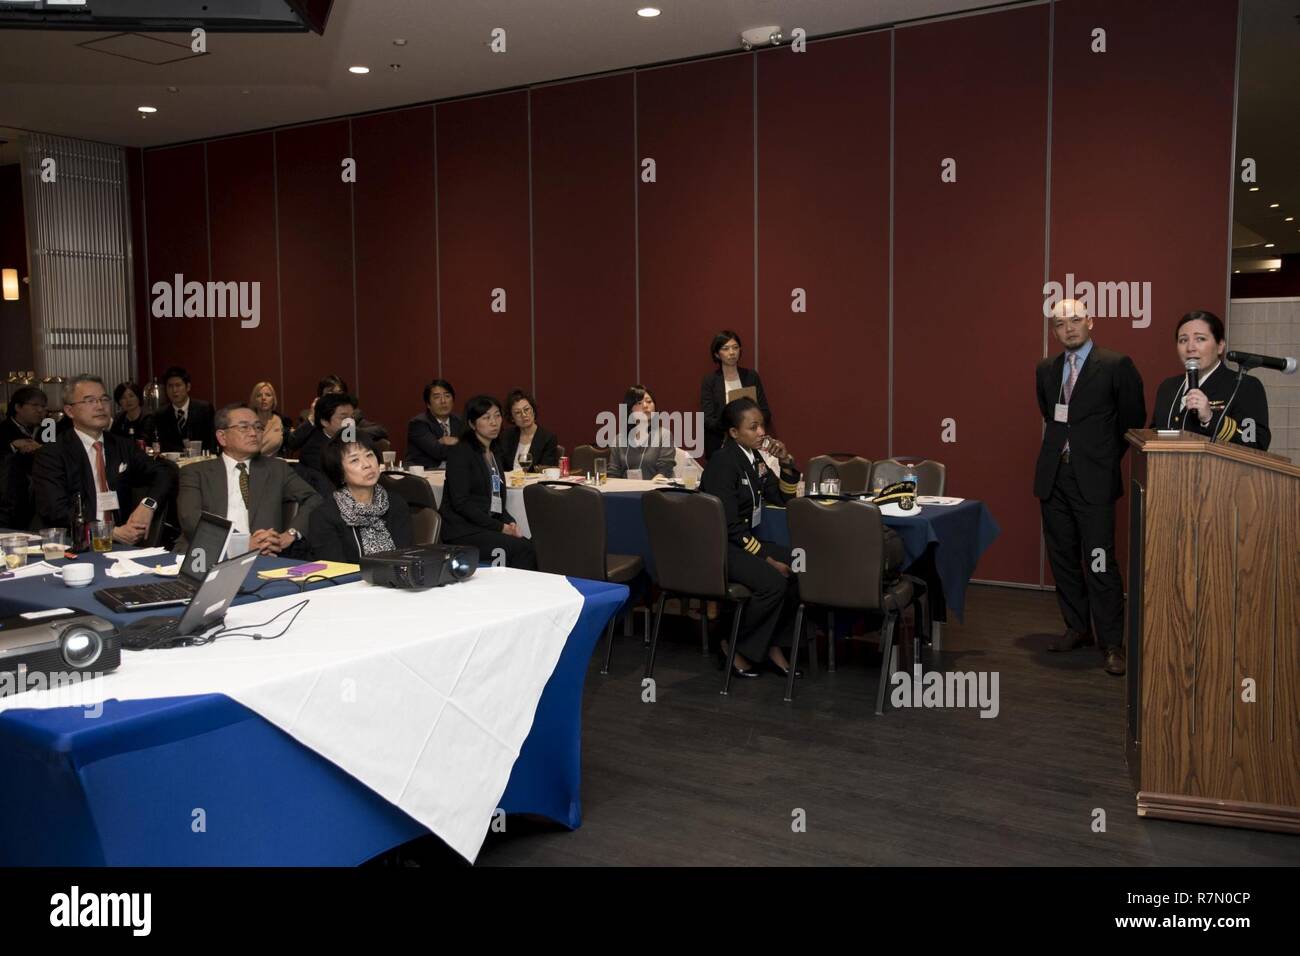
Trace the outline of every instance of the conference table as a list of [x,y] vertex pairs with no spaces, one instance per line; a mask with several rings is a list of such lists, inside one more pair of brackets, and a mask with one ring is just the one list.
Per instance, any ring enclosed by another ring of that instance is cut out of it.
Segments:
[[[305,587],[278,581],[236,601],[225,618],[239,633],[271,635],[291,620],[292,626],[278,638],[258,641],[237,634],[202,647],[126,652],[117,671],[70,689],[36,690],[0,698],[0,763],[7,771],[0,792],[0,865],[355,865],[431,831],[472,863],[490,826],[502,814],[538,814],[573,829],[580,825],[581,696],[590,658],[607,624],[628,598],[625,586],[501,568],[486,568],[464,583],[422,592],[394,591],[367,585],[355,574]],[[51,576],[0,581],[0,614],[6,616],[63,607],[92,612],[120,625],[132,617],[110,613],[91,593],[104,583],[108,557],[86,553],[74,560],[97,566],[94,586],[73,590]],[[287,559],[262,557],[254,565],[256,572],[289,566]]]
[[[926,504],[910,515],[882,512],[883,522],[901,536],[905,553],[905,570],[926,582],[931,620],[940,626],[948,621],[949,611],[960,620],[964,616],[965,594],[980,558],[1001,532],[985,503],[977,499],[965,499],[950,505]],[[606,516],[607,552],[640,555],[649,573],[654,576],[654,562],[642,513],[641,499],[646,492],[670,486],[664,481],[609,478],[597,488],[602,492]],[[791,543],[786,509],[765,504],[757,535],[762,540],[789,547]],[[507,487],[505,507],[518,522],[522,535],[531,537],[522,487]],[[428,470],[423,476],[434,491],[435,500],[441,505],[445,472]],[[935,629],[934,647],[941,648],[941,627]]]

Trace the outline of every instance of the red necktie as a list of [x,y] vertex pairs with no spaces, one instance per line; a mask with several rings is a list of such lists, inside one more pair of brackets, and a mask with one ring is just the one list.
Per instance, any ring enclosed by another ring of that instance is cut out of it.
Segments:
[[100,492],[107,492],[110,490],[106,479],[106,465],[102,441],[97,441],[92,444],[95,451],[95,466],[97,490]]

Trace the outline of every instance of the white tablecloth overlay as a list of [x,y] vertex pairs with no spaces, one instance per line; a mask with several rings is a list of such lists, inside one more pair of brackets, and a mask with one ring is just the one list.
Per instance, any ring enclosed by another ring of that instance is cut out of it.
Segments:
[[[562,576],[486,567],[465,583],[420,592],[398,591],[356,583],[237,606],[226,617],[230,625],[268,635],[281,631],[291,614],[265,625],[273,615],[309,597],[289,633],[270,642],[230,636],[208,646],[139,652],[124,651],[120,670],[78,688],[78,703],[222,693],[240,702],[411,815],[472,862],[476,857],[520,749],[531,728],[538,701],[582,608],[583,598]],[[67,689],[29,692],[0,699],[0,709],[68,706]]]

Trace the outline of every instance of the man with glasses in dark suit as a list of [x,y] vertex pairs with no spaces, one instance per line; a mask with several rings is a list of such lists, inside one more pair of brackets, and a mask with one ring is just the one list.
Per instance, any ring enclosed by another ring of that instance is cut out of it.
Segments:
[[[73,377],[63,385],[64,411],[73,424],[52,442],[42,446],[35,456],[32,481],[38,514],[47,527],[70,527],[74,515],[76,498],[80,494],[85,521],[108,520],[114,522],[113,539],[133,546],[146,540],[155,511],[172,494],[174,468],[150,459],[129,439],[109,432],[112,400],[101,377],[83,374]],[[137,506],[130,508],[132,487],[147,486],[147,494]]]
[[1099,642],[1105,671],[1113,675],[1125,674],[1123,606],[1123,584],[1114,553],[1115,501],[1123,495],[1120,462],[1127,449],[1125,431],[1145,425],[1146,413],[1142,379],[1130,357],[1096,346],[1090,337],[1094,322],[1081,302],[1068,299],[1055,304],[1049,322],[1065,353],[1039,362],[1036,374],[1037,400],[1046,425],[1035,474],[1034,493],[1040,500],[1046,547],[1067,631],[1048,647],[1053,651],[1067,651]]

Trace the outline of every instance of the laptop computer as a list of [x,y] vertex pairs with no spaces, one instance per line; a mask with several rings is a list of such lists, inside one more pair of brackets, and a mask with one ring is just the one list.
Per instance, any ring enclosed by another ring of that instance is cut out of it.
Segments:
[[118,635],[121,647],[130,650],[183,646],[220,624],[259,555],[255,550],[217,564],[209,570],[181,616],[151,616],[140,619],[119,630]]
[[96,599],[114,612],[121,613],[187,605],[198,590],[210,570],[224,557],[232,531],[232,524],[228,519],[203,511],[191,539],[183,562],[176,579],[102,588],[95,592]]

